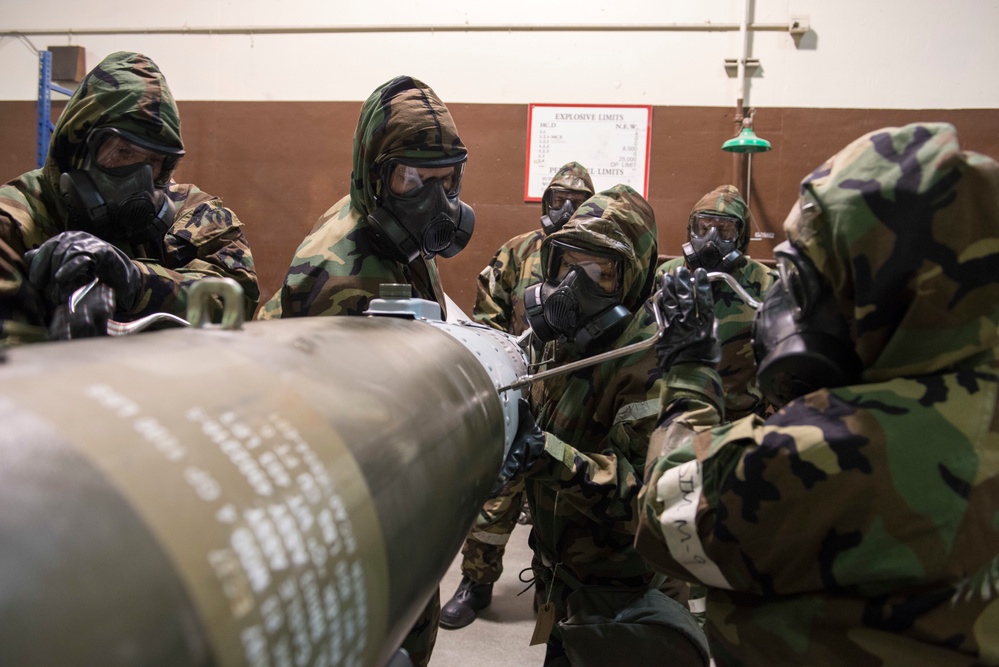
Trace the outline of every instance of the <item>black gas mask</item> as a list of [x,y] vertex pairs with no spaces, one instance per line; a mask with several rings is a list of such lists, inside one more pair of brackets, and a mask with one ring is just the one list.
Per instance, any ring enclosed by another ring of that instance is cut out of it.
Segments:
[[845,386],[859,381],[862,367],[845,319],[836,307],[831,288],[809,259],[792,244],[786,241],[773,249],[780,275],[769,289],[754,319],[752,335],[754,356],[757,362],[757,382],[766,399],[775,406],[782,406],[792,400],[821,388]]
[[60,192],[69,212],[70,228],[88,232],[106,241],[139,244],[160,241],[173,222],[175,215],[175,206],[166,191],[173,171],[184,151],[180,149],[157,146],[133,134],[109,127],[100,127],[90,133],[87,142],[87,155],[82,169],[72,169],[60,175]]
[[621,257],[608,253],[597,252],[559,242],[553,242],[542,270],[544,281],[527,287],[524,296],[525,310],[528,322],[536,336],[543,341],[562,340],[575,342],[585,351],[595,344],[613,339],[623,330],[631,313],[621,302],[623,270]]
[[588,192],[570,190],[550,186],[543,195],[544,202],[547,212],[541,216],[541,223],[544,234],[548,235],[562,228],[581,204],[585,202],[590,196]]
[[438,161],[416,160],[412,161],[390,160],[381,168],[381,192],[378,198],[378,207],[367,217],[383,247],[402,263],[408,264],[420,256],[429,259],[437,255],[447,258],[455,256],[466,246],[474,230],[474,211],[458,198],[466,156],[456,159]]
[[688,225],[689,241],[682,246],[685,260],[690,269],[703,268],[708,271],[721,271],[729,274],[746,262],[745,256],[738,248],[740,234],[744,223],[739,219],[733,216],[703,212],[697,212],[690,217]]

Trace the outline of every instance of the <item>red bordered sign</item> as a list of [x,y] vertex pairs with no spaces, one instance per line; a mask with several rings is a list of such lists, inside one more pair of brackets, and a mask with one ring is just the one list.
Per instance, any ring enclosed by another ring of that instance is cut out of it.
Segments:
[[588,169],[597,192],[620,183],[629,185],[643,196],[647,196],[651,137],[652,105],[574,105],[530,104],[529,108],[524,201],[540,201],[544,191],[559,168],[568,162],[576,161]]

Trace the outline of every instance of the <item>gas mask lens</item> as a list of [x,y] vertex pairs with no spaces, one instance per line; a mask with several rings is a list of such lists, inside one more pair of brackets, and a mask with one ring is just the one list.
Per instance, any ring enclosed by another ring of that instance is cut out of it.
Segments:
[[571,204],[572,210],[575,211],[589,198],[589,194],[585,192],[576,191],[559,188],[551,188],[548,192],[549,201],[548,204],[550,210],[560,210],[568,200]]
[[694,236],[701,237],[706,237],[709,233],[711,229],[715,229],[719,239],[725,241],[733,241],[738,238],[740,221],[736,218],[731,216],[704,214],[706,213],[696,213],[691,220],[691,232]]
[[121,174],[132,171],[130,167],[147,164],[151,166],[154,185],[159,188],[165,187],[168,183],[183,151],[171,150],[158,150],[150,144],[137,141],[118,130],[113,128],[100,128],[91,139],[91,154],[94,165],[112,174]]
[[425,186],[435,181],[439,182],[447,197],[456,197],[459,191],[464,167],[464,163],[446,166],[430,167],[419,167],[396,162],[390,167],[389,186],[393,194],[399,197],[414,197],[419,195]]
[[593,284],[606,294],[617,294],[622,288],[622,263],[620,259],[610,255],[596,254],[591,251],[559,243],[553,243],[549,274],[556,281],[562,281],[573,268],[585,274]]

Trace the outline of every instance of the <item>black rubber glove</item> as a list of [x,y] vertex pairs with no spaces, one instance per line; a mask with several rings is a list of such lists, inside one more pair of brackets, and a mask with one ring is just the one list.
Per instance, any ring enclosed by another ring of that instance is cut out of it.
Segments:
[[666,328],[656,346],[658,365],[665,373],[673,364],[691,362],[717,367],[720,357],[720,348],[714,332],[714,303],[707,273],[703,268],[698,268],[692,275],[687,267],[681,266],[673,273],[666,273],[662,279],[662,293],[660,299],[660,307],[666,323]]
[[99,282],[72,308],[68,301],[55,307],[48,328],[50,340],[65,340],[107,335],[108,320],[112,318],[115,306],[113,289]]
[[504,485],[516,476],[531,468],[544,453],[546,436],[544,432],[538,427],[529,405],[525,399],[521,398],[519,404],[518,429],[502,466],[499,477],[492,491],[493,498],[499,495]]
[[119,310],[128,311],[133,307],[141,284],[140,273],[134,263],[121,251],[112,245],[88,233],[79,231],[67,231],[54,236],[24,255],[29,268],[29,281],[49,302],[51,308],[66,303],[73,291],[96,278],[114,290],[116,306]]

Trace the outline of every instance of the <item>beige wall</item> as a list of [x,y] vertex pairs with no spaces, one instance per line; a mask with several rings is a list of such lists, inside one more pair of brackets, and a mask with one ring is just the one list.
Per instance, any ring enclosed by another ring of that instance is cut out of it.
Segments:
[[[35,98],[37,61],[28,44],[7,31],[20,31],[37,48],[69,44],[85,47],[88,69],[114,50],[141,51],[158,63],[179,100],[260,101],[361,101],[381,83],[403,73],[424,80],[448,103],[569,103],[731,107],[738,96],[738,83],[723,62],[743,55],[739,25],[749,5],[748,55],[761,63],[752,73],[747,102],[759,108],[872,108],[876,109],[999,108],[999,88],[992,83],[999,56],[999,4],[993,0],[875,0],[576,0],[572,2],[436,0],[430,4],[405,0],[172,0],[168,4],[94,0],[80,4],[57,0],[4,0],[0,42],[0,99],[29,100]],[[811,27],[805,35],[794,37],[786,29],[795,18]]]

